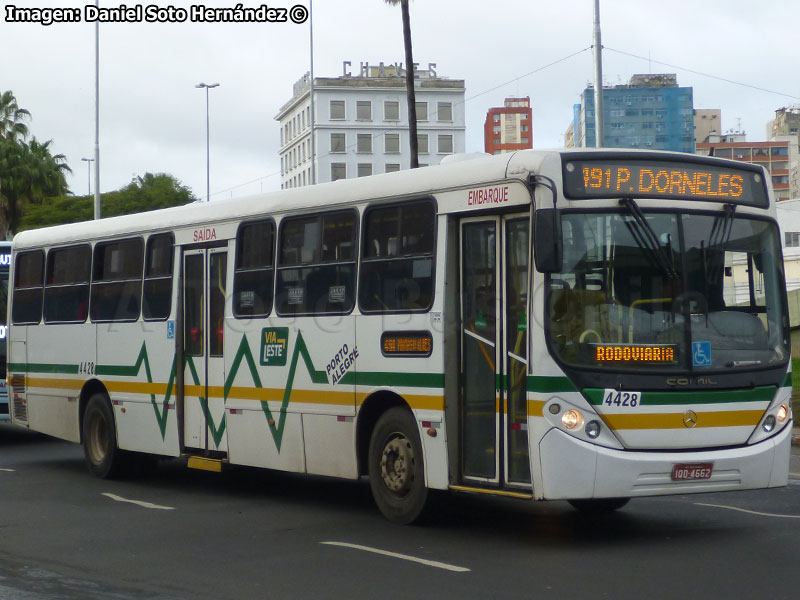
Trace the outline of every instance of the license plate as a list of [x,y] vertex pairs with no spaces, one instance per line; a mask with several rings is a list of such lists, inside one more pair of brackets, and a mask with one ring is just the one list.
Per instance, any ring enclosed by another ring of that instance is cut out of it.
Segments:
[[711,476],[713,467],[712,463],[702,463],[698,464],[675,464],[672,471],[672,480],[676,481],[691,480],[698,480],[709,479]]

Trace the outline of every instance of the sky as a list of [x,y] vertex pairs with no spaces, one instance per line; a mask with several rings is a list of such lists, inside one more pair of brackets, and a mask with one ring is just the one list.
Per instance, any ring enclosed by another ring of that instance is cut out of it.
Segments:
[[[280,189],[279,124],[273,117],[292,95],[292,85],[310,68],[309,23],[201,23],[188,20],[176,23],[136,21],[100,24],[100,187],[103,192],[119,189],[146,172],[171,174],[203,199],[206,195],[206,91],[195,87],[199,82],[221,84],[209,92],[211,201]],[[604,83],[612,85],[625,83],[636,73],[677,73],[679,86],[693,86],[694,108],[721,108],[723,130],[746,131],[748,141],[766,140],[766,125],[779,108],[800,103],[800,70],[796,24],[800,15],[799,0],[600,0]],[[466,81],[466,152],[483,152],[483,125],[488,108],[502,105],[505,97],[531,96],[535,148],[561,148],[574,106],[593,77],[593,0],[494,0],[482,4],[439,0],[410,0],[414,60],[423,67],[435,62],[438,75]],[[95,117],[95,24],[88,22],[50,24],[9,22],[8,6],[76,8],[83,18],[86,0],[18,0],[4,3],[0,17],[0,92],[11,89],[21,107],[31,111],[30,131],[39,141],[52,140],[51,151],[65,155],[72,172],[67,182],[75,195],[88,194],[90,164],[80,159],[94,157]],[[314,76],[340,76],[345,60],[353,65],[404,62],[401,10],[380,0],[316,0],[313,5]],[[155,0],[140,6],[186,8],[203,1]],[[308,0],[277,0],[268,7],[291,9],[294,5],[308,6]],[[203,7],[236,7],[234,0],[205,0]],[[261,7],[260,0],[241,0],[244,7]],[[103,7],[119,7],[119,1],[100,0]]]

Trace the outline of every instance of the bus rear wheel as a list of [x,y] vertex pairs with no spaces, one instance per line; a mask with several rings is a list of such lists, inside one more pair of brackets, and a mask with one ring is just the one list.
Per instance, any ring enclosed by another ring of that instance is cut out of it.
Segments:
[[122,474],[125,459],[124,452],[118,448],[114,418],[108,397],[101,393],[96,393],[90,397],[84,414],[82,428],[84,453],[89,470],[96,476],[102,478],[113,478]]
[[417,424],[411,412],[403,408],[397,407],[389,410],[380,417],[374,429],[370,440],[368,469],[371,489],[376,503],[382,514],[392,522],[400,524],[409,524],[417,520],[422,514],[426,504],[428,492],[425,482],[423,453]]

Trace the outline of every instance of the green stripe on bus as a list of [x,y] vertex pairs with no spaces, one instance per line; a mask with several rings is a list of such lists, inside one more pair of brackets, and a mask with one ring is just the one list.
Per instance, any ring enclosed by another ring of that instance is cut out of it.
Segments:
[[570,379],[566,377],[552,376],[531,376],[527,378],[527,391],[531,392],[546,393],[555,393],[560,392],[562,393],[577,392],[578,390]]
[[405,387],[418,387],[444,389],[444,375],[440,373],[407,373],[385,372],[347,372],[340,380],[342,384],[346,384],[360,386],[370,386],[375,387],[382,386]]
[[42,373],[78,374],[79,370],[79,365],[35,363],[8,363],[8,372]]
[[[723,403],[770,402],[775,394],[778,386],[763,386],[752,389],[696,391],[674,391],[642,392],[640,404],[653,406],[660,405],[714,404]],[[581,391],[585,398],[593,405],[597,406],[602,405],[604,394],[606,390],[597,388],[586,388]]]
[[792,387],[792,372],[788,372],[783,382],[782,387]]

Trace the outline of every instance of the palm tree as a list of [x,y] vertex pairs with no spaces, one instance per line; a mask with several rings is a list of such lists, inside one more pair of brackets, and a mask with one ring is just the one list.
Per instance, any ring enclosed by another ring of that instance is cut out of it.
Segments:
[[30,112],[24,109],[19,108],[16,99],[11,91],[5,91],[0,96],[0,138],[15,140],[26,138],[29,132],[25,121],[30,119]]
[[51,142],[39,143],[35,138],[28,144],[0,137],[0,239],[6,239],[8,233],[17,233],[23,209],[26,204],[41,204],[44,198],[67,194],[69,190],[66,181],[65,172],[71,172],[62,154],[52,155],[49,150]]
[[406,69],[406,80],[410,141],[409,145],[410,149],[410,168],[416,168],[419,166],[418,159],[418,150],[417,127],[413,58],[408,0],[383,0],[390,5],[400,5],[402,14]]

